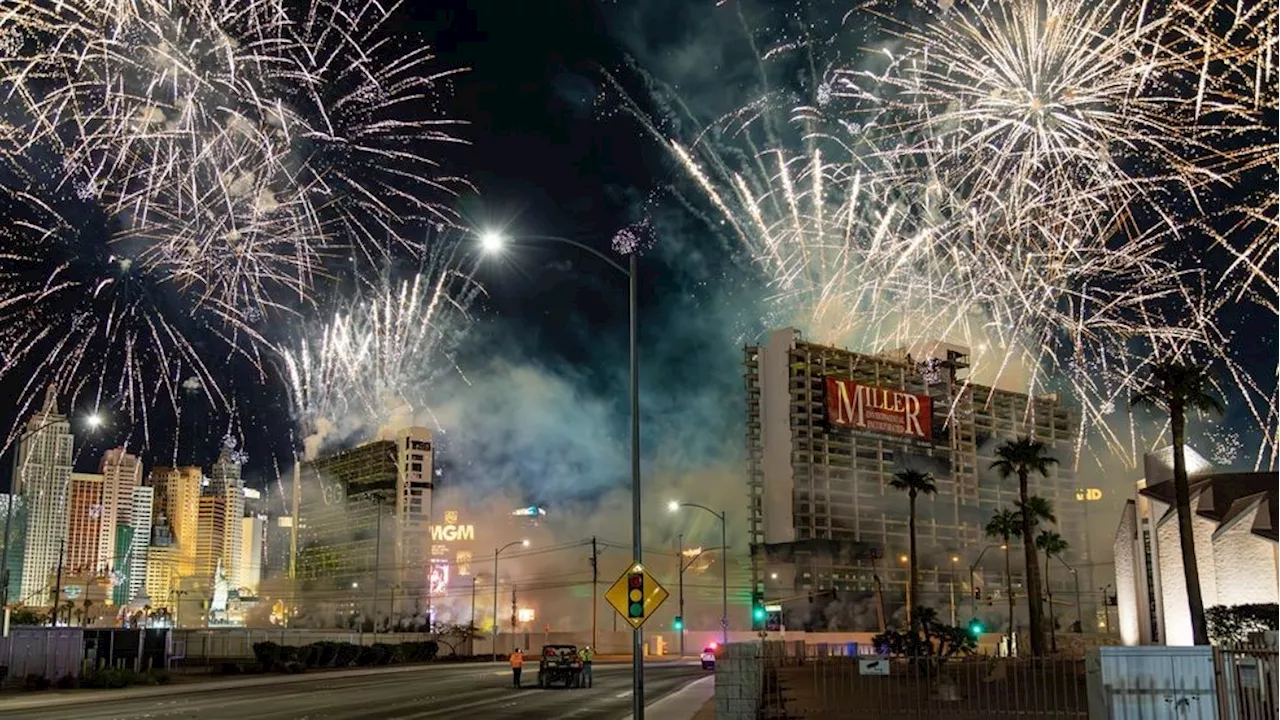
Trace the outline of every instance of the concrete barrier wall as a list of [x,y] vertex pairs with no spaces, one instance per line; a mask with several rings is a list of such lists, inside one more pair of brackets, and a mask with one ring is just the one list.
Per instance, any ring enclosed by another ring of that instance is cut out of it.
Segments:
[[78,628],[60,628],[14,627],[7,638],[0,638],[0,663],[8,668],[5,680],[6,684],[20,683],[28,675],[40,676],[53,681],[63,677],[80,677],[84,652],[83,631]]

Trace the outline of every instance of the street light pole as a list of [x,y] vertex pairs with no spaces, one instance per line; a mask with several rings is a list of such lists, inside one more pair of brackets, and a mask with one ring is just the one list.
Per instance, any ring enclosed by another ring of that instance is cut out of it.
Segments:
[[[629,290],[630,388],[631,404],[631,460],[633,543],[633,563],[639,566],[642,560],[641,516],[640,439],[638,345],[637,301],[638,297],[638,247],[630,251],[628,264]],[[643,648],[641,628],[637,627],[633,631],[633,660],[632,717],[636,720],[644,720]]]
[[[535,238],[571,245],[598,258],[627,277],[629,282],[628,301],[629,326],[630,394],[631,420],[630,424],[632,505],[632,553],[633,567],[642,563],[641,525],[640,429],[638,349],[638,246],[627,249],[628,262],[626,267],[604,253],[588,245],[561,236],[530,236]],[[632,647],[633,688],[632,717],[636,720],[644,720],[643,688],[643,646],[641,629],[634,627]],[[486,251],[498,251],[507,241],[499,232],[488,231],[480,234],[480,246]]]
[[721,557],[722,579],[722,614],[721,618],[722,638],[722,644],[728,644],[727,631],[728,627],[727,604],[727,560],[728,556],[726,511],[717,512],[705,506],[695,503],[684,503],[673,501],[669,505],[669,509],[673,511],[683,507],[690,507],[700,509],[709,513],[720,521],[722,533],[722,553]]
[[528,546],[528,540],[523,540],[519,541],[514,541],[494,550],[494,569],[493,573],[494,583],[493,596],[494,622],[492,656],[492,661],[497,662],[497,654],[498,640],[500,633],[500,626],[498,610],[498,560],[501,552],[513,546],[518,545]]

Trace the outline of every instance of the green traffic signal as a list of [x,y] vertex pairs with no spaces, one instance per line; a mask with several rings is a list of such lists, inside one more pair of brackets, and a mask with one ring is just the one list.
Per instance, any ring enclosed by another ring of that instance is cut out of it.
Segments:
[[971,635],[977,637],[983,633],[984,629],[983,623],[979,619],[974,619],[969,622],[968,628]]
[[682,616],[677,616],[674,620],[673,625],[673,629],[679,631],[684,630],[684,622]]
[[753,619],[758,622],[763,622],[766,618],[766,612],[764,608],[760,606],[756,606],[753,610]]

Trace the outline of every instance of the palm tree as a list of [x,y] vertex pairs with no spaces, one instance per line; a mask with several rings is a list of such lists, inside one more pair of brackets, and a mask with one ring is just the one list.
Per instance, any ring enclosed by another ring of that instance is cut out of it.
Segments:
[[1009,553],[1011,538],[1019,537],[1022,531],[1022,525],[1019,514],[1007,509],[1003,509],[995,513],[984,529],[986,535],[991,538],[1001,540],[1004,552],[1006,571],[1006,587],[1009,609],[1009,648],[1011,653],[1013,644],[1014,604]]
[[1029,504],[1029,476],[1034,473],[1047,477],[1050,466],[1059,462],[1047,453],[1048,449],[1044,442],[1028,437],[1021,437],[1003,443],[994,451],[997,459],[991,466],[1003,479],[1015,474],[1019,481],[1019,508],[1021,516],[1021,535],[1024,545],[1024,555],[1028,596],[1031,649],[1033,656],[1043,655],[1044,650],[1038,557],[1034,545],[1034,523]]
[[84,625],[88,626],[91,623],[90,610],[93,604],[93,600],[87,598],[83,601],[83,605],[84,613],[83,611]]
[[[1040,496],[1032,496],[1027,499],[1026,505],[1031,519],[1031,524],[1033,529],[1037,529],[1041,522],[1047,522],[1056,524],[1056,515],[1053,510],[1052,502]],[[1022,512],[1023,504],[1021,501],[1016,501],[1015,505],[1019,514]]]
[[1208,372],[1204,367],[1185,364],[1172,359],[1152,364],[1147,382],[1141,391],[1133,396],[1131,404],[1166,408],[1169,414],[1173,449],[1173,476],[1182,560],[1194,645],[1208,645],[1206,620],[1195,552],[1189,482],[1184,454],[1187,410],[1193,409],[1203,413],[1212,412],[1223,414],[1223,405],[1214,394]]
[[916,502],[918,495],[922,494],[931,496],[937,493],[937,489],[934,477],[930,473],[909,469],[904,469],[894,474],[888,485],[895,489],[907,492],[909,501],[909,578],[907,596],[907,623],[911,627],[913,615],[913,606],[918,600],[916,513]]
[[1043,551],[1046,559],[1045,574],[1045,584],[1050,616],[1051,640],[1051,651],[1056,653],[1056,621],[1053,604],[1052,591],[1050,579],[1051,569],[1051,557],[1060,556],[1069,548],[1068,542],[1058,533],[1045,530],[1040,532],[1035,541],[1036,547]]

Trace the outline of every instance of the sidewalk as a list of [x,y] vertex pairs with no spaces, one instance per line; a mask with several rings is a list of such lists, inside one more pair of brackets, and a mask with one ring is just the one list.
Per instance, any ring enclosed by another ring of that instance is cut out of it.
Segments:
[[[714,718],[714,706],[715,676],[709,676],[691,682],[679,690],[645,706],[645,714],[664,720],[708,720]],[[628,715],[625,720],[632,720],[632,716]]]

